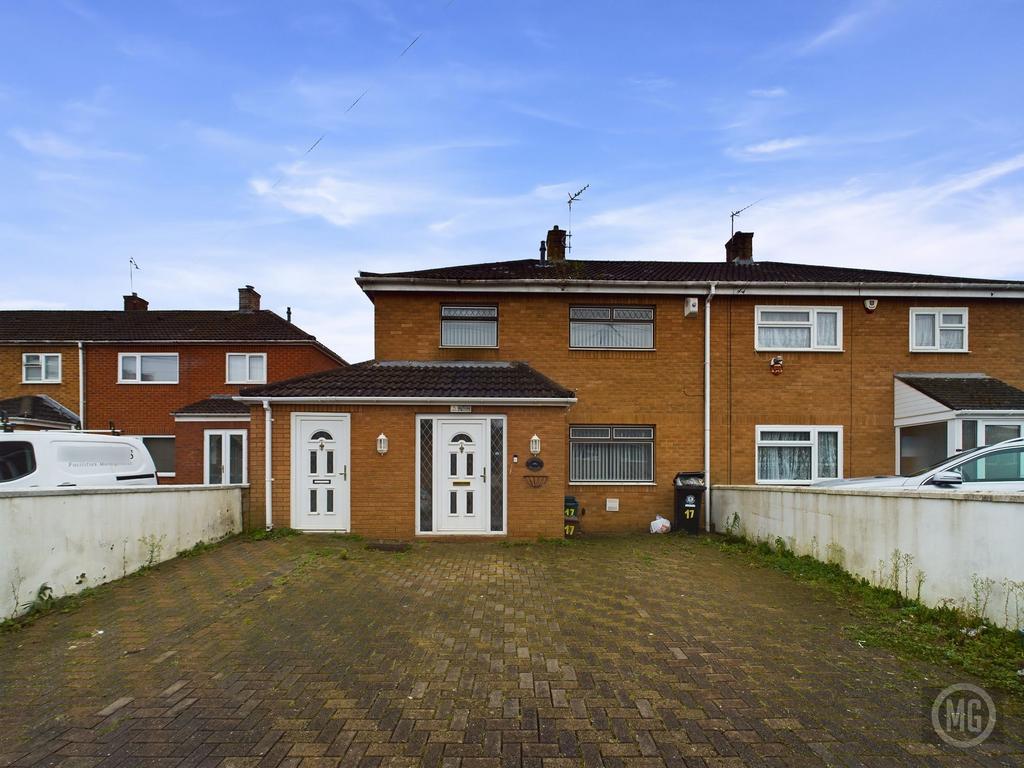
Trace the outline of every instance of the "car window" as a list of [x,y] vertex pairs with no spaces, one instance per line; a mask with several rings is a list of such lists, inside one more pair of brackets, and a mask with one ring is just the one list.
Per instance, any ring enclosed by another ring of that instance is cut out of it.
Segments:
[[977,457],[957,465],[951,469],[961,472],[964,483],[985,482],[1018,482],[1024,480],[1024,447],[1017,447],[998,451]]
[[26,476],[36,471],[36,464],[33,447],[30,442],[18,441],[0,442],[0,483],[12,481]]

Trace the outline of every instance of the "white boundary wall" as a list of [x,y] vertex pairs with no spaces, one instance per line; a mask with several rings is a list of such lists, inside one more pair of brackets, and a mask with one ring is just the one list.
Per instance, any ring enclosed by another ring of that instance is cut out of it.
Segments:
[[0,492],[0,621],[25,611],[43,584],[48,584],[56,598],[125,576],[149,564],[165,561],[201,542],[212,542],[242,529],[242,487],[168,486],[107,489],[101,488]]
[[[712,519],[718,532],[725,532],[734,514],[739,517],[733,531],[751,540],[774,542],[779,536],[798,554],[836,563],[851,573],[877,583],[891,579],[893,552],[912,556],[908,577],[910,596],[916,596],[918,573],[924,573],[920,599],[932,607],[947,598],[959,604],[975,602],[975,578],[993,579],[986,614],[995,624],[1016,626],[1018,608],[1024,621],[1024,495],[997,495],[942,492],[904,492],[768,486],[714,486]],[[1007,596],[1009,600],[1009,621],[1006,617]],[[905,592],[902,572],[899,587]]]

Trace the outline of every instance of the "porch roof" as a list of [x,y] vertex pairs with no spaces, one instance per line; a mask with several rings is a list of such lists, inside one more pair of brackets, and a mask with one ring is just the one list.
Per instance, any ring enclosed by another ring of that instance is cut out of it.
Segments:
[[244,390],[239,395],[243,399],[305,399],[314,398],[337,399],[372,399],[387,400],[428,399],[462,400],[477,399],[575,401],[575,393],[547,377],[525,363],[517,361],[445,361],[372,360],[344,367]]
[[202,416],[213,415],[248,416],[250,412],[249,406],[235,400],[232,395],[225,394],[223,395],[214,395],[207,398],[178,408],[171,414],[177,416]]
[[0,411],[5,412],[8,418],[13,422],[36,422],[71,427],[77,427],[81,421],[77,415],[52,398],[46,395],[23,395],[0,400]]
[[1024,391],[998,379],[979,373],[957,374],[931,374],[899,373],[896,378],[930,398],[954,411],[993,411],[1024,410]]

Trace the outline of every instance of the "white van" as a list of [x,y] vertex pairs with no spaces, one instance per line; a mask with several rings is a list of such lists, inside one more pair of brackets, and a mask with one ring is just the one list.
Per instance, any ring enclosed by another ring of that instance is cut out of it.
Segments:
[[0,491],[81,486],[149,486],[157,484],[155,465],[146,447],[139,438],[84,433],[73,431],[22,431],[0,434]]

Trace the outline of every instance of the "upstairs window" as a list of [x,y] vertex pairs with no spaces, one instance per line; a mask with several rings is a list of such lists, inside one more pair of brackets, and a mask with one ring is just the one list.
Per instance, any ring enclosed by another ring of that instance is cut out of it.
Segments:
[[178,384],[178,354],[134,354],[120,353],[119,358],[119,383],[140,384]]
[[653,307],[622,306],[574,306],[569,309],[570,329],[570,348],[581,349],[654,349],[654,329],[655,311]]
[[441,309],[441,347],[474,347],[493,348],[498,346],[498,310],[496,306],[443,305]]
[[61,356],[58,352],[49,354],[23,354],[23,383],[61,383]]
[[968,352],[968,308],[912,308],[910,312],[910,351],[915,352]]
[[780,306],[776,307],[758,306],[756,310],[756,330],[755,349],[759,351],[841,351],[842,327],[842,307],[832,307]]
[[227,384],[241,384],[266,383],[266,363],[267,357],[265,353],[227,353]]

